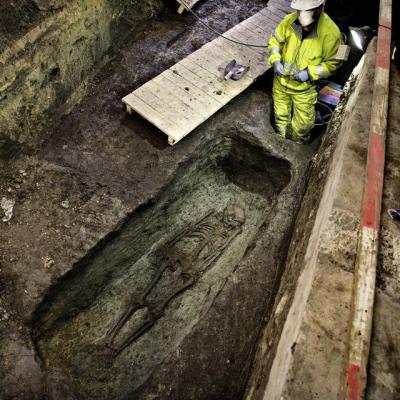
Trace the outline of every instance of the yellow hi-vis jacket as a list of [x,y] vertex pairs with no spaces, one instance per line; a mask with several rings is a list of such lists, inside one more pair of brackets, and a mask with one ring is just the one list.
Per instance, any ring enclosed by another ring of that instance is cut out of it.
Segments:
[[[269,42],[268,47],[269,54],[268,63],[272,65],[276,61],[281,60],[287,75],[277,78],[283,86],[293,90],[304,90],[308,89],[313,85],[313,81],[328,77],[341,65],[340,61],[335,60],[339,47],[342,43],[342,36],[338,27],[326,13],[322,12],[317,23],[312,30],[304,40],[302,40],[302,27],[297,21],[297,12],[290,14],[283,18],[273,34]],[[308,71],[311,81],[303,82],[296,81],[293,76],[296,70],[300,71],[305,69],[309,70]]]

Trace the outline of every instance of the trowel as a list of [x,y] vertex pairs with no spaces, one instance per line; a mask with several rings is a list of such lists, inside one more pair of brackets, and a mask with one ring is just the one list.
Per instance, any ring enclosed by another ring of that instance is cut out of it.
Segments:
[[233,60],[226,66],[224,74],[224,79],[227,80],[231,79],[236,81],[239,80],[249,71],[250,67],[246,66],[243,66],[237,63],[236,60]]

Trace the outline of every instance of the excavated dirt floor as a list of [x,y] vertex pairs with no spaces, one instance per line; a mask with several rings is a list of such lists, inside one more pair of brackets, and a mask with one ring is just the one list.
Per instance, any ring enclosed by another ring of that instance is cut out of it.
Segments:
[[[176,179],[163,191],[155,205],[132,215],[116,238],[108,243],[71,277],[55,288],[44,306],[46,310],[37,321],[37,343],[42,357],[50,366],[67,370],[83,392],[94,393],[96,398],[120,398],[122,392],[139,387],[148,377],[150,372],[189,335],[201,318],[205,316],[220,292],[225,292],[224,288],[263,224],[270,224],[280,194],[291,180],[290,162],[271,157],[262,147],[251,145],[245,141],[224,137],[211,143],[202,150],[201,154],[178,170]],[[143,302],[143,309],[134,313],[122,327],[111,346],[115,352],[105,345],[106,334],[128,307],[138,301],[144,292],[148,293]],[[146,322],[153,324],[126,349],[119,347],[129,335],[138,330]],[[238,207],[237,222],[226,221],[226,214],[230,207]],[[168,267],[152,285],[149,291],[145,289],[163,266]],[[163,314],[152,319],[152,307]],[[218,328],[211,323],[209,329]],[[198,255],[195,247],[201,249]]]
[[[235,100],[174,148],[167,146],[165,136],[138,116],[128,116],[120,100],[123,96],[210,40],[209,31],[188,16],[176,16],[175,10],[149,24],[141,36],[126,46],[117,59],[103,71],[89,89],[87,97],[55,127],[48,140],[37,154],[26,156],[12,148],[1,161],[0,196],[16,201],[12,219],[2,225],[0,246],[1,262],[0,329],[0,399],[120,398],[240,399],[247,380],[259,331],[268,317],[268,310],[273,302],[292,228],[305,187],[309,163],[318,146],[300,146],[277,137],[270,123],[271,105],[268,84],[270,77]],[[223,8],[215,1],[208,1],[199,9],[200,15],[220,30],[226,30],[265,5],[262,1],[239,3],[228,0]],[[117,334],[112,346],[105,346],[105,334],[157,273],[165,259],[172,260],[147,300],[152,305],[134,314]],[[213,248],[203,248],[195,271],[181,272],[187,252],[197,240],[196,232]],[[165,305],[151,327],[120,352],[115,350],[161,304]],[[225,222],[224,210],[231,205],[237,205],[245,217],[237,232]],[[196,222],[209,214],[208,220],[215,231],[196,229]],[[167,249],[175,237],[179,251],[174,257]],[[183,230],[189,225],[194,225],[194,235]],[[190,279],[194,280],[190,287],[178,291]],[[174,290],[179,292],[167,302]]]
[[[176,3],[170,10],[147,25],[145,31],[128,41],[118,56],[92,83],[84,100],[48,133],[48,139],[37,153],[26,155],[11,146],[0,163],[0,196],[15,201],[12,219],[0,229],[0,399],[208,399],[237,399],[243,396],[260,331],[268,320],[297,214],[306,185],[310,163],[318,148],[319,140],[306,147],[277,137],[271,125],[270,75],[256,84],[173,148],[167,145],[165,136],[139,116],[128,116],[121,102],[122,97],[213,38],[206,28],[189,16],[175,15]],[[225,31],[265,5],[261,0],[242,2],[209,0],[198,8],[200,16],[217,29]],[[141,306],[132,310],[111,341],[109,333],[127,309],[136,304]],[[155,279],[145,297],[146,288]],[[125,339],[134,338],[124,347]]]

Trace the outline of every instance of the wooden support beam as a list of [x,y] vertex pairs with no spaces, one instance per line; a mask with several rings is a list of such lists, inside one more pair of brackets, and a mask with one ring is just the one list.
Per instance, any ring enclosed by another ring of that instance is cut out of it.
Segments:
[[387,123],[390,71],[391,26],[392,22],[392,0],[381,0],[375,73],[373,100],[370,125],[366,180],[364,190],[361,233],[355,269],[352,315],[347,372],[346,400],[359,400],[364,399],[367,377],[367,366],[369,358],[372,328],[377,266],[379,247],[379,236],[385,162],[385,147]]

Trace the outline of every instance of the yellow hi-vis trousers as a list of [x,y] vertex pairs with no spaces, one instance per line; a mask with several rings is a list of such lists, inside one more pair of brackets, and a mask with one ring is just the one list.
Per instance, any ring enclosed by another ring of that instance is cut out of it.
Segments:
[[292,139],[297,142],[304,143],[308,143],[310,138],[310,130],[314,127],[316,114],[315,109],[315,105],[317,101],[317,91],[313,86],[308,89],[300,91],[286,88],[279,81],[276,77],[273,84],[273,94],[275,121],[276,127],[280,135],[286,138],[292,135]]

